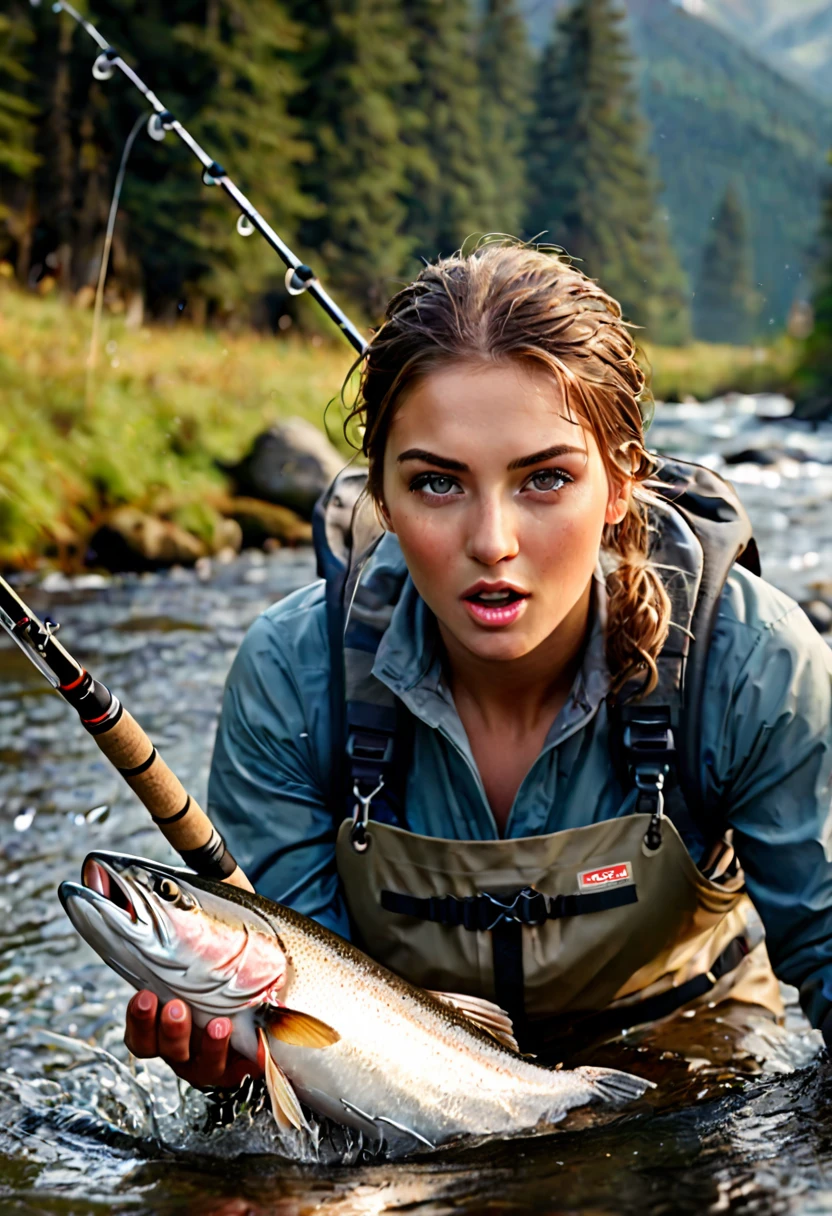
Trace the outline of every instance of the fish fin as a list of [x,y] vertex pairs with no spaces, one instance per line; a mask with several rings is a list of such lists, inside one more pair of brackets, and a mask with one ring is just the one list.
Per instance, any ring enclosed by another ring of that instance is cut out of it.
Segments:
[[331,1026],[314,1016],[286,1007],[270,1007],[264,1011],[264,1020],[268,1034],[286,1044],[315,1048],[325,1048],[339,1041],[340,1035]]
[[583,1066],[574,1070],[572,1075],[579,1078],[590,1087],[591,1093],[590,1101],[599,1101],[617,1105],[628,1103],[642,1097],[646,1091],[656,1088],[653,1082],[622,1071],[597,1067]]
[[341,1098],[341,1102],[345,1109],[365,1120],[381,1132],[379,1125],[383,1124],[409,1136],[431,1149],[435,1149],[436,1145],[414,1130],[401,1123],[384,1116],[375,1116],[371,1115],[346,1099]]
[[510,1016],[497,1005],[483,998],[473,997],[463,994],[451,993],[427,990],[430,995],[441,1002],[456,1009],[503,1045],[516,1052],[520,1050],[513,1032],[513,1026]]
[[285,1129],[291,1126],[299,1130],[310,1130],[309,1125],[304,1116],[295,1092],[286,1076],[271,1055],[264,1030],[258,1030],[264,1050],[264,1070],[266,1086],[269,1094],[273,1116],[278,1126]]

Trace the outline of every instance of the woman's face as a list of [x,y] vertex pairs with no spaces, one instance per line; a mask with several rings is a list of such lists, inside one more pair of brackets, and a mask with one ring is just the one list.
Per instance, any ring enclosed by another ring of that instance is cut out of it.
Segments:
[[620,522],[627,510],[629,485],[610,485],[596,440],[589,429],[569,420],[560,387],[545,369],[518,361],[504,365],[454,363],[421,379],[401,402],[390,426],[383,467],[384,510],[389,527],[397,535],[416,588],[438,620],[447,643],[453,641],[481,659],[505,661],[528,655],[575,613],[586,610],[588,588],[595,568],[605,523]]

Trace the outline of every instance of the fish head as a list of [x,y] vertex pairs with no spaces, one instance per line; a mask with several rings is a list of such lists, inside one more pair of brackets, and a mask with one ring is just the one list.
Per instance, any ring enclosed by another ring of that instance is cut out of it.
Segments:
[[81,883],[65,882],[59,886],[59,897],[75,929],[112,969],[137,988],[148,988],[164,1001],[177,997],[187,1002],[198,1015],[198,1024],[218,1016],[230,1016],[263,1003],[278,1003],[277,994],[286,980],[287,958],[274,927],[256,908],[225,896],[223,884],[198,877],[186,870],[120,854],[96,851],[85,858]]

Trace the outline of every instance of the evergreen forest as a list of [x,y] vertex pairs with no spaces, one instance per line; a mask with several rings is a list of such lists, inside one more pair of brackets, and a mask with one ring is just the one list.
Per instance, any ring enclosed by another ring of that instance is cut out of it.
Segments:
[[[376,323],[390,294],[418,271],[419,261],[449,253],[480,233],[502,232],[559,245],[621,300],[626,315],[655,343],[682,344],[694,337],[748,343],[784,326],[795,303],[805,299],[822,244],[816,237],[832,124],[829,111],[714,30],[661,0],[558,0],[529,21],[530,0],[157,0],[97,0],[87,14],[215,158],[360,324]],[[106,303],[137,324],[144,315],[267,327],[321,324],[314,311],[285,292],[282,267],[258,239],[239,236],[233,206],[200,178],[197,164],[173,135],[157,143],[145,131],[139,94],[117,73],[110,81],[93,77],[94,43],[68,16],[21,0],[8,0],[0,20],[0,271],[38,292],[56,291],[81,306],[92,302],[114,182],[131,128],[135,133],[114,233]]]

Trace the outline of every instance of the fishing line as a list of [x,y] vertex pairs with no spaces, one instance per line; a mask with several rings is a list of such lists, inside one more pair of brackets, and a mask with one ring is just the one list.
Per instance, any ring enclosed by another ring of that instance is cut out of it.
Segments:
[[[314,271],[297,257],[229,176],[221,165],[209,155],[135,71],[103,37],[94,25],[80,14],[67,0],[57,0],[52,5],[53,13],[65,12],[94,40],[100,51],[93,64],[92,71],[94,78],[102,82],[110,79],[118,69],[140,93],[154,110],[147,121],[148,134],[156,141],[162,141],[170,130],[181,140],[203,167],[202,180],[206,186],[219,186],[232,200],[241,212],[236,225],[239,234],[244,237],[257,230],[287,267],[285,286],[288,293],[295,296],[308,293],[338,327],[359,354],[364,354],[368,344],[357,328],[324,289]],[[40,0],[29,0],[33,7],[39,7]]]
[[87,405],[89,405],[92,385],[92,375],[97,359],[98,339],[103,309],[104,288],[119,202],[129,156],[138,133],[146,123],[146,116],[139,113],[125,143],[111,201],[96,292],[91,340],[87,364],[86,388],[85,393]]

